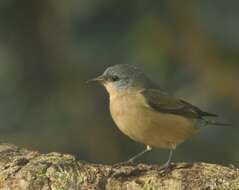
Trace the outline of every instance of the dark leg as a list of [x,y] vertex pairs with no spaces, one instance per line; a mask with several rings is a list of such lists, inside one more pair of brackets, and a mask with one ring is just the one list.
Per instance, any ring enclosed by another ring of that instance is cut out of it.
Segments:
[[128,162],[134,162],[135,160],[143,155],[148,152],[152,150],[153,149],[149,146],[147,146],[146,149],[136,155],[127,161]]
[[173,154],[173,149],[171,149],[170,152],[169,157],[166,163],[161,166],[160,169],[162,170],[166,169],[170,166]]

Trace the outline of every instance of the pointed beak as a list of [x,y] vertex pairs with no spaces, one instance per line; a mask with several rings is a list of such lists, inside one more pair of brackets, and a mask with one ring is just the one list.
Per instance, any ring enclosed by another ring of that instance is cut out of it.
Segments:
[[90,80],[86,81],[86,83],[95,82],[103,83],[105,80],[106,79],[105,76],[101,75],[97,77]]

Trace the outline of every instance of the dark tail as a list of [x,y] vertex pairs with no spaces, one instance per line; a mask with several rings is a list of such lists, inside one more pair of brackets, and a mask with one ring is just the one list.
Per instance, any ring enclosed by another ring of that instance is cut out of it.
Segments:
[[209,120],[204,118],[204,122],[205,120],[208,125],[219,126],[232,126],[232,124],[228,123],[223,123],[212,120]]

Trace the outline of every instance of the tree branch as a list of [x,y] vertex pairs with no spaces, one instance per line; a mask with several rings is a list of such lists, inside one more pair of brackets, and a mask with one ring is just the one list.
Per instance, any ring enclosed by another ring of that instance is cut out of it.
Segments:
[[135,190],[141,189],[148,190],[165,189],[176,190],[191,189],[195,190],[199,189],[212,190],[216,189],[233,190],[239,189],[239,169],[220,166],[218,165],[202,163],[188,164],[182,163],[174,165],[169,171],[161,171],[158,166],[152,166],[143,164],[133,165],[116,165],[112,166],[106,165],[99,165],[91,164],[81,161],[77,161],[74,156],[57,153],[42,154],[17,147],[13,145],[5,144],[0,144],[0,189],[9,190],[7,189],[22,190],[79,190],[88,190],[93,189],[98,190],[102,189],[111,190]]

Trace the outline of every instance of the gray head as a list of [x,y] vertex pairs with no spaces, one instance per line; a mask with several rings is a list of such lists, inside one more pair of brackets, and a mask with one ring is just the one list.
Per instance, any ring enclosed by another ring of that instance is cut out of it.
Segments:
[[101,82],[106,88],[108,84],[109,87],[109,85],[118,90],[120,90],[130,88],[145,88],[156,87],[156,85],[137,67],[133,65],[123,64],[119,64],[121,65],[110,66],[112,67],[107,68],[103,74],[95,79],[94,80]]

